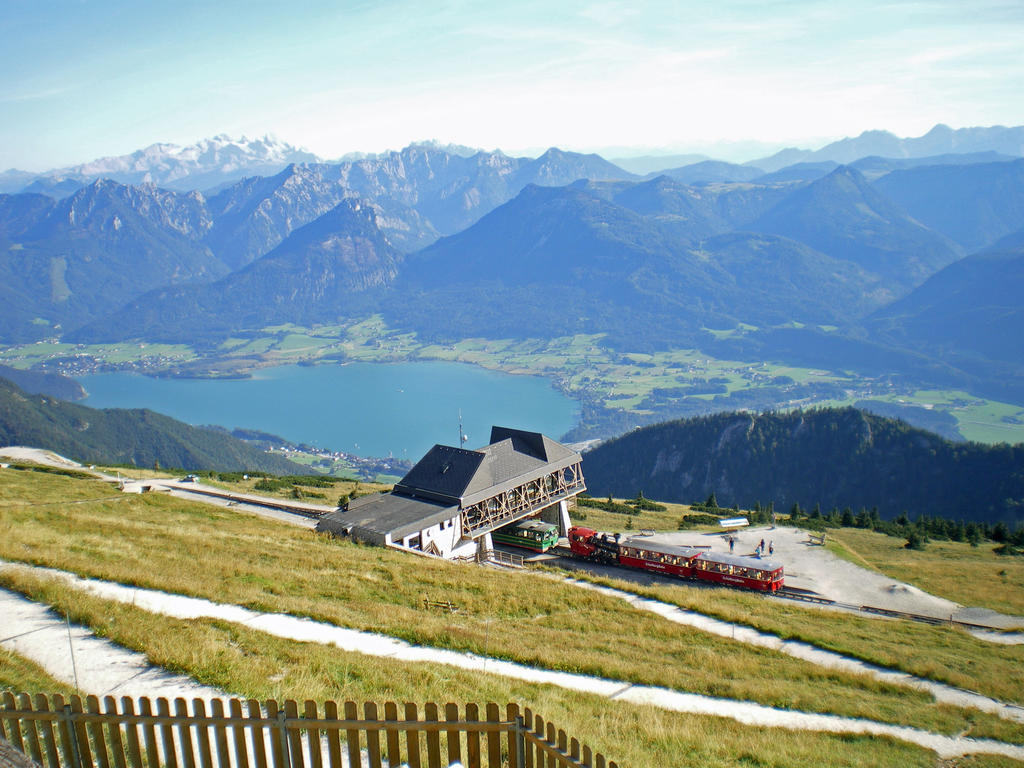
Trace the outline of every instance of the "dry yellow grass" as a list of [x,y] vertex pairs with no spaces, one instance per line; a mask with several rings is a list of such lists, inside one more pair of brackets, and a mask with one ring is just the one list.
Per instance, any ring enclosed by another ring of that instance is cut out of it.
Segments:
[[[508,658],[528,664],[758,702],[777,707],[826,712],[906,724],[943,732],[1004,733],[1007,727],[992,717],[934,705],[926,694],[881,684],[867,677],[827,671],[781,654],[712,637],[635,610],[621,601],[527,573],[500,573],[476,567],[414,558],[394,551],[356,546],[229,510],[157,496],[113,496],[101,483],[19,472],[0,474],[0,557],[48,565],[91,576],[239,604],[258,609],[310,616],[344,626],[379,631],[416,642]],[[13,501],[50,501],[73,494],[107,494],[104,501],[69,505],[14,506]],[[453,616],[423,611],[420,601],[424,597],[452,599],[461,610]],[[1005,737],[1024,741],[1019,733]]]
[[931,541],[923,551],[904,548],[905,540],[866,530],[843,528],[829,531],[830,549],[840,556],[919,587],[928,592],[966,605],[986,607],[997,611],[1024,616],[1024,556],[1000,556],[992,551],[998,546],[988,541],[975,548],[966,543]]
[[[602,531],[615,532],[622,532],[630,530],[676,531],[683,515],[691,512],[688,505],[665,503],[666,511],[641,510],[639,515],[628,515],[610,512],[598,508],[579,505],[571,512],[573,522]],[[614,499],[618,503],[626,503],[630,500]],[[628,523],[632,528],[627,528]]]
[[972,636],[961,628],[863,616],[814,607],[732,590],[711,589],[683,584],[643,586],[614,579],[596,579],[601,583],[637,593],[710,616],[745,625],[789,639],[799,640],[886,667],[983,693],[1001,700],[1024,704],[1024,646],[998,645]]
[[73,687],[67,685],[55,679],[34,662],[6,649],[0,648],[0,691],[21,692],[36,692],[59,693],[65,696],[74,693]]
[[[795,768],[867,768],[871,766],[902,766],[928,768],[935,765],[934,754],[905,743],[878,737],[824,734],[745,726],[726,718],[685,715],[485,674],[471,673],[433,664],[417,664],[365,657],[331,648],[273,638],[239,625],[213,621],[184,621],[153,615],[127,605],[112,604],[97,598],[70,592],[60,584],[32,576],[20,578],[18,586],[34,597],[119,644],[143,652],[154,663],[235,695],[258,698],[331,699],[458,702],[515,701],[531,708],[623,766],[699,765],[714,768],[739,768],[753,765]],[[998,764],[982,762],[977,765],[994,768]]]

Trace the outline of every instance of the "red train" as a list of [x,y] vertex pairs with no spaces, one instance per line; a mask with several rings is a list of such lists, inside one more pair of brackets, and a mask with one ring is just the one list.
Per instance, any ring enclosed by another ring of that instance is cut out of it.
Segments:
[[569,529],[570,549],[575,556],[583,559],[651,571],[688,579],[693,579],[768,592],[777,592],[784,584],[783,568],[780,564],[758,558],[715,553],[700,549],[657,542],[643,536],[624,538],[619,534],[600,533],[589,528],[577,526]]

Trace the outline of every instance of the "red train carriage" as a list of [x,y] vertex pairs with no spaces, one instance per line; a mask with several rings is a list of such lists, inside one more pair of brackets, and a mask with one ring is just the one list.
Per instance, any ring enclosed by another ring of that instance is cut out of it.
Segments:
[[703,550],[694,548],[677,546],[646,540],[641,537],[633,537],[619,541],[619,565],[668,574],[683,578],[691,578],[693,574],[693,564]]
[[693,562],[693,576],[700,580],[768,592],[775,592],[783,586],[783,568],[780,564],[763,559],[708,552],[701,552]]
[[737,556],[708,552],[701,549],[662,543],[640,536],[624,538],[619,534],[601,533],[589,528],[579,526],[569,529],[570,549],[575,556],[592,561],[613,564],[676,576],[760,591],[775,592],[783,586],[783,567],[776,563],[758,558]]

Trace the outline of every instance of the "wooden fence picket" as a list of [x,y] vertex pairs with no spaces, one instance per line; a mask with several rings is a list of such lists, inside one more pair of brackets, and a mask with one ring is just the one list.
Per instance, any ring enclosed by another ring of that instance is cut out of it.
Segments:
[[284,712],[286,720],[294,724],[289,728],[286,724],[289,750],[286,754],[286,763],[292,768],[305,768],[302,745],[302,736],[300,728],[293,723],[298,719],[298,710],[297,703],[293,700],[289,699],[285,701]]
[[[269,768],[267,760],[266,747],[266,742],[268,738],[272,741],[274,737],[273,729],[262,724],[255,724],[249,727],[252,746],[253,768]],[[247,699],[245,705],[246,719],[252,721],[262,721],[263,713],[260,701],[253,699]],[[337,764],[341,765],[339,760]]]
[[[98,768],[110,768],[110,764],[105,742],[105,736],[103,730],[102,725],[99,721],[87,722],[87,730],[91,738],[97,762]],[[85,701],[85,711],[92,715],[96,715],[100,714],[100,710],[98,698],[94,695],[88,695]]]
[[[428,768],[441,768],[440,745],[440,734],[438,730],[431,729],[426,731],[426,740],[427,762]],[[424,704],[424,722],[431,723],[439,723],[440,721],[437,704],[432,702]]]
[[[38,764],[42,764],[42,758],[39,739],[39,735],[36,728],[36,721],[32,720],[25,720],[25,739],[28,747],[27,754]],[[17,704],[20,709],[32,710],[32,704],[31,697],[26,693],[22,693],[17,698]]]
[[[367,752],[369,768],[382,768],[380,736],[380,732],[374,728],[371,728],[366,730],[367,746]],[[364,720],[369,723],[378,723],[378,711],[376,703],[372,702],[364,702]]]
[[[548,722],[546,727],[545,738],[545,744],[550,747],[556,747],[557,743],[557,738],[556,729],[553,723]],[[556,756],[549,750],[547,750],[547,764],[549,768],[557,768],[558,764]]]
[[[322,768],[321,735],[320,730],[314,727],[307,728],[307,740],[309,748],[309,762],[310,768]],[[319,719],[317,711],[317,705],[315,701],[307,699],[304,703],[303,717],[308,720],[315,721]]]
[[535,768],[535,754],[529,736],[533,728],[534,712],[528,707],[523,709],[524,743],[524,758],[525,768]]
[[[21,731],[21,725],[19,721],[14,721],[9,724],[5,737],[14,747],[20,751],[24,752]],[[2,699],[4,708],[7,709],[17,709],[17,702],[12,692],[4,692]]]
[[177,734],[177,741],[180,745],[183,768],[195,768],[195,749],[192,737],[191,717],[188,712],[187,702],[181,697],[177,697],[172,704],[176,718],[182,718],[176,728]]
[[[361,768],[361,753],[359,733],[357,729],[351,728],[347,730],[347,743],[346,741],[349,768]],[[356,703],[352,701],[346,701],[344,705],[344,719],[350,721],[358,719],[358,711]]]
[[[461,716],[459,704],[427,702],[420,713],[415,703],[406,703],[400,714],[397,703],[385,702],[382,715],[376,703],[346,701],[340,714],[338,702],[303,701],[301,715],[296,701],[220,699],[183,699],[149,698],[73,696],[66,702],[61,695],[0,693],[0,733],[42,768],[345,768],[382,768],[385,763],[410,768],[440,768],[454,764],[476,768],[619,768],[615,764],[529,709],[510,702],[503,710],[497,703],[467,704]],[[341,743],[341,730],[345,731],[345,749]]]
[[200,761],[200,768],[214,768],[212,760],[212,755],[209,734],[209,729],[205,723],[206,719],[206,710],[205,703],[202,699],[193,698],[193,713],[197,720],[196,735],[196,739]]
[[106,720],[107,730],[107,739],[114,763],[115,768],[127,768],[124,746],[121,735],[120,719],[117,709],[116,701],[113,696],[108,695],[103,698],[103,711],[105,718],[111,718]]
[[[231,765],[228,744],[228,738],[227,725],[222,722],[214,723],[214,740],[218,761],[218,768],[230,768]],[[211,717],[223,720],[225,716],[223,700],[219,699],[213,699],[211,703]]]
[[[470,729],[467,732],[467,754],[468,768],[481,768],[480,736],[479,731]],[[465,719],[467,723],[474,723],[479,720],[478,707],[474,702],[466,705]]]
[[[245,724],[240,723],[232,726],[233,740],[237,768],[249,768],[250,764],[247,749],[245,732],[246,728]],[[243,714],[241,701],[235,697],[229,700],[229,711],[230,717],[234,720],[243,721],[246,719]],[[186,762],[186,768],[194,768],[190,766]],[[258,732],[262,734],[263,730],[261,727]]]
[[[406,728],[407,763],[410,768],[422,768],[420,756],[420,742],[418,729],[410,728]],[[406,722],[418,722],[418,714],[416,704],[408,702],[404,704],[404,717]]]
[[[340,735],[337,728],[326,729],[326,734],[328,754],[328,760],[331,768],[337,768],[342,765],[342,755],[340,743]],[[324,719],[329,720],[338,721],[338,716],[337,703],[329,700],[324,704]]]
[[52,709],[60,718],[57,725],[57,729],[60,740],[61,755],[63,755],[64,765],[68,768],[78,768],[78,762],[77,751],[74,745],[75,740],[71,715],[70,705],[65,702],[61,694],[54,694],[53,699]]
[[[461,729],[457,726],[449,726],[446,730],[447,752],[448,764],[461,763]],[[459,708],[457,704],[451,703],[447,703],[444,708],[446,722],[453,723],[458,723],[460,719]]]
[[[139,726],[135,723],[128,722],[125,727],[125,739],[127,747],[127,759],[129,764],[135,768],[142,765],[142,750],[139,737]],[[135,703],[133,699],[124,695],[121,699],[121,710],[123,715],[127,717],[132,717],[135,713]],[[71,764],[68,764],[67,768],[72,768]]]
[[[165,761],[167,768],[178,768],[177,753],[172,725],[168,722],[159,724],[159,733]],[[169,717],[170,713],[169,701],[165,697],[161,697],[156,700],[156,713],[161,717]]]
[[522,741],[521,734],[522,722],[518,705],[513,702],[508,704],[506,708],[506,720],[514,726],[508,731],[508,765],[512,768],[523,768],[524,764],[522,752]]
[[[39,721],[39,730],[42,736],[43,746],[48,760],[45,764],[54,768],[60,768],[60,764],[57,747],[55,739],[52,721],[48,719],[43,719]],[[46,695],[42,693],[38,693],[34,698],[34,709],[38,712],[43,713],[47,713],[51,712]],[[41,761],[40,765],[44,765]]]
[[275,721],[270,738],[271,750],[271,762],[272,768],[287,768],[284,758],[284,751],[287,747],[287,738],[283,721],[284,713],[279,710],[277,700],[267,700],[264,705],[268,719]]
[[[502,764],[501,757],[501,734],[493,730],[488,730],[486,735],[488,762],[489,768],[500,768]],[[485,706],[486,720],[489,723],[501,723],[500,709],[496,703],[490,702]]]
[[[401,760],[399,734],[396,729],[392,728],[387,731],[386,736],[389,766],[397,766],[401,764]],[[397,722],[398,718],[397,704],[393,702],[385,702],[385,720],[391,722]]]
[[546,757],[546,752],[543,747],[545,727],[543,718],[539,715],[535,715],[535,720],[533,732],[535,734],[536,748],[536,761],[535,759],[536,768],[545,768],[548,764]]
[[[0,717],[0,738],[4,739],[13,745],[13,738],[10,730],[18,725],[18,721],[9,721]],[[13,704],[8,704],[8,697],[13,698],[13,693],[9,691],[5,691],[0,696],[0,705],[5,709],[9,709],[13,708]]]
[[[91,768],[93,762],[91,748],[89,742],[89,735],[86,726],[85,720],[80,717],[74,720],[73,728],[72,728],[80,766],[84,768]],[[73,715],[81,715],[84,711],[83,704],[80,696],[74,694],[70,699],[70,706]]]

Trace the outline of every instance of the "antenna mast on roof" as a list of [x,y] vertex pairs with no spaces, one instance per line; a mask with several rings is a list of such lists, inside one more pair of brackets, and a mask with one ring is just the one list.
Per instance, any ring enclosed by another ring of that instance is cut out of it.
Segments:
[[468,435],[464,434],[461,409],[459,409],[459,447],[462,448],[468,439]]

